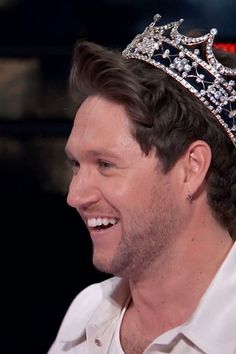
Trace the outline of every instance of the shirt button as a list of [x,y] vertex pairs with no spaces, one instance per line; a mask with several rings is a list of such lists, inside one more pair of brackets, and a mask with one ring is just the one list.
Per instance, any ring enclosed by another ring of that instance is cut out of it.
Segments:
[[95,339],[95,344],[100,347],[102,346],[102,342],[98,339]]

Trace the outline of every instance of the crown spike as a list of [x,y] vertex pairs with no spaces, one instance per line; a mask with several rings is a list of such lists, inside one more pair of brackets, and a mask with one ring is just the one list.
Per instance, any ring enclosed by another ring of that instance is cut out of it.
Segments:
[[153,18],[153,19],[155,23],[158,22],[158,21],[161,17],[161,15],[159,14],[155,14]]

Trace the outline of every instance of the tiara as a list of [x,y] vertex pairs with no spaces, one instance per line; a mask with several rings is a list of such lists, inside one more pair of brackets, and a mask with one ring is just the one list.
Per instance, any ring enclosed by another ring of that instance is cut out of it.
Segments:
[[236,84],[233,79],[236,75],[236,68],[231,68],[223,66],[215,57],[212,49],[215,35],[218,31],[214,28],[207,34],[196,38],[183,35],[177,30],[184,19],[161,26],[156,26],[156,22],[162,17],[158,14],[154,16],[154,21],[146,28],[142,34],[138,34],[121,54],[128,59],[137,59],[149,63],[162,70],[171,76],[186,88],[193,94],[213,113],[217,120],[224,129],[236,147]]

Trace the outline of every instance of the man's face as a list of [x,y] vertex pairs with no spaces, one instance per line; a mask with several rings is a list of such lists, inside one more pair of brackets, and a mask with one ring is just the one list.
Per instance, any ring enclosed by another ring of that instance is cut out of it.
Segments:
[[70,186],[67,200],[69,205],[77,209],[88,228],[93,244],[93,261],[95,266],[102,271],[126,277],[135,277],[150,266],[170,243],[170,239],[176,226],[178,211],[173,202],[174,198],[171,173],[163,174],[161,170],[161,166],[153,150],[146,156],[130,133],[130,122],[127,114],[122,106],[97,96],[90,96],[81,106],[76,115],[73,128],[67,143],[66,151],[73,165],[73,175]]

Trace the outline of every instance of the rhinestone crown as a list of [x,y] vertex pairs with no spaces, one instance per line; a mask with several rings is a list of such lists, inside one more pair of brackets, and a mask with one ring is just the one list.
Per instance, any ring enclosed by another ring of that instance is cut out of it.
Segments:
[[[217,29],[211,29],[210,33],[196,38],[183,35],[177,30],[183,21],[182,19],[163,26],[157,26],[156,22],[160,19],[161,15],[155,15],[154,20],[144,31],[142,34],[138,34],[122,53],[123,56],[129,59],[137,59],[147,62],[164,71],[178,81],[201,101],[214,115],[219,123],[223,127],[235,146],[236,146],[236,82],[233,80],[236,75],[236,68],[225,67],[215,58],[212,47],[214,42],[214,38],[217,33]],[[205,49],[203,53],[203,42]]]

